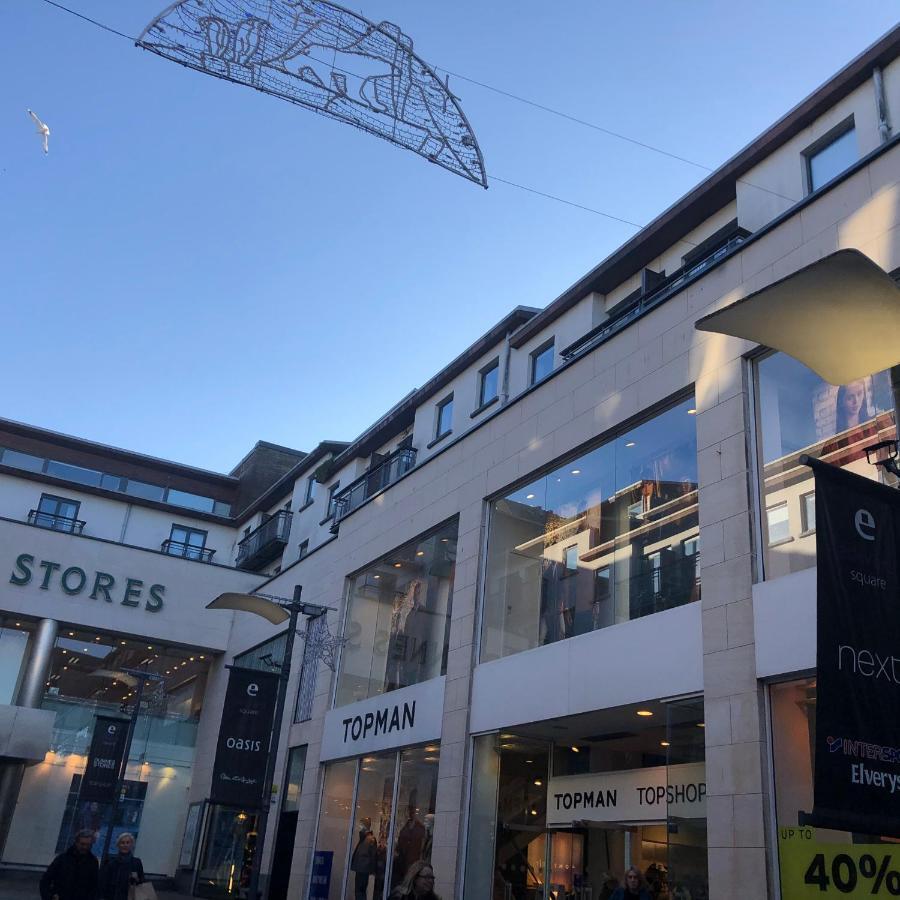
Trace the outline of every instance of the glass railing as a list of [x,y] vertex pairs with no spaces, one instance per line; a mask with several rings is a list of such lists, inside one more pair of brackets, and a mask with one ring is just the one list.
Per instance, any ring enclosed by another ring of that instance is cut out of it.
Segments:
[[214,554],[216,550],[210,548],[200,547],[183,542],[168,539],[163,541],[161,549],[166,554],[204,562],[211,562]]
[[268,519],[239,543],[236,561],[237,567],[251,567],[263,565],[276,557],[283,549],[288,540],[292,516],[291,511],[281,510]]

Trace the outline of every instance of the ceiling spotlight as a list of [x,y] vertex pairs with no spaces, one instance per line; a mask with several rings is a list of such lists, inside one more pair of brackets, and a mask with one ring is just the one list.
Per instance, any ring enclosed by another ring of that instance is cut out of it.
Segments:
[[194,657],[190,657],[189,660],[191,661],[195,661],[195,658]]
[[580,753],[580,749],[577,746],[573,745],[570,748],[572,752],[576,753]]
[[74,637],[75,633],[70,631],[69,633],[68,633],[70,637]]
[[16,622],[15,625],[16,627],[20,627],[21,625],[21,623],[20,622]]
[[635,446],[635,442],[633,441],[629,441],[625,443],[625,448],[630,448]]
[[535,494],[531,493],[530,493],[526,495],[526,499],[530,500],[535,498]]
[[536,786],[542,786],[542,782],[543,783],[541,779],[535,779],[532,783]]
[[126,641],[125,640],[121,640],[120,643],[121,645],[125,645],[126,643]]
[[537,810],[534,808],[532,808],[531,811],[530,810],[532,816],[537,816]]
[[576,469],[571,470],[571,474],[573,475],[577,475],[581,473],[581,470],[576,468]]
[[419,557],[421,557],[425,555],[425,551],[424,550],[420,550],[416,552],[416,556]]
[[400,568],[402,567],[402,563],[401,562],[397,562],[393,564],[394,569],[395,568]]
[[64,671],[67,670],[68,670],[68,666],[66,665],[65,665],[62,667]]
[[701,728],[705,728],[705,722],[698,722],[697,725],[697,727]]
[[380,579],[381,575],[380,574],[376,574],[372,577],[375,579]]
[[148,650],[152,650],[154,648],[150,645],[148,645],[147,648]]
[[650,717],[654,715],[652,711],[644,709],[635,711],[637,716],[644,717]]
[[205,656],[204,655],[200,655],[199,658],[201,660],[205,660]]
[[687,410],[687,414],[691,415],[695,415],[698,413],[697,412],[696,408],[690,408]]
[[661,741],[660,744],[661,747],[668,747],[670,746],[670,742],[668,741]]
[[449,540],[450,539],[445,537],[440,540],[441,543],[447,543]]

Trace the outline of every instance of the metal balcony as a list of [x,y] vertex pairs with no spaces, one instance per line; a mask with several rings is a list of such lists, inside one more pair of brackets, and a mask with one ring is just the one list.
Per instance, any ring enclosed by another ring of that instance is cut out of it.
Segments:
[[236,567],[255,570],[265,565],[281,555],[288,541],[292,515],[289,511],[281,510],[267,520],[238,544]]
[[203,547],[200,547],[181,542],[168,539],[162,542],[162,551],[169,555],[205,562],[211,562],[214,554],[216,550]]
[[334,519],[331,529],[332,533],[337,531],[340,521],[377,493],[386,488],[415,466],[417,453],[415,448],[405,447],[395,451],[385,459],[362,475],[334,497]]
[[81,534],[86,523],[82,520],[32,509],[28,514],[28,523],[36,526],[73,534]]

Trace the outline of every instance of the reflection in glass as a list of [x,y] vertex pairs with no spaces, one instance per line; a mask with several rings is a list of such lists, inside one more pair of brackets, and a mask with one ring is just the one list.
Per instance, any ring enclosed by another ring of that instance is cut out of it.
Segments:
[[[810,845],[829,850],[829,855],[845,853],[856,859],[868,852],[880,860],[898,845],[894,838],[809,827],[802,830],[810,835],[802,835],[799,827],[801,813],[810,813],[813,806],[813,768],[816,719],[816,679],[811,677],[770,685],[770,690],[775,788],[776,820],[778,835],[781,887],[781,896],[787,898],[807,889],[803,882],[805,869],[810,865],[806,857]],[[877,896],[889,896],[885,886]],[[798,860],[803,860],[803,865],[798,867]]]
[[298,812],[307,754],[307,745],[302,746],[291,748],[289,753],[285,778],[285,788],[282,812]]
[[791,357],[776,352],[757,363],[758,425],[760,452],[762,458],[764,504],[767,514],[768,538],[765,542],[765,578],[772,578],[815,566],[814,478],[811,469],[799,463],[800,455],[807,454],[871,479],[894,484],[894,478],[866,461],[865,448],[881,441],[896,438],[889,373],[884,372],[838,387],[829,384]]
[[346,633],[349,639],[343,650],[335,705],[339,706],[434,678],[445,672],[456,550],[457,524],[453,522],[398,549],[367,568],[353,578],[349,591]]
[[329,764],[326,768],[312,877],[318,879],[316,886],[317,896],[326,897],[330,900],[339,900],[346,863],[348,832],[350,826],[355,778],[357,765],[355,759]]
[[196,895],[205,897],[216,898],[247,897],[257,835],[257,818],[255,813],[231,807],[213,806],[210,810],[196,883]]
[[431,861],[439,755],[437,745],[403,751],[401,757],[390,884],[392,889],[402,881],[412,863],[421,859]]
[[351,842],[350,871],[347,881],[346,900],[380,900],[383,896],[390,828],[396,757],[392,754],[387,756],[368,756],[361,760]]
[[677,606],[699,599],[696,436],[693,399],[689,399],[492,503],[481,658],[484,662]]
[[857,160],[858,156],[855,128],[851,127],[820,150],[808,157],[810,191],[815,191],[851,166]]

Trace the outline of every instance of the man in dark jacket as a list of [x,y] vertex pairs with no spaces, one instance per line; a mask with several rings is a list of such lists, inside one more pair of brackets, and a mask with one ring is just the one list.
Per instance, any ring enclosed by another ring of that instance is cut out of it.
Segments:
[[98,881],[98,860],[91,851],[94,841],[94,833],[88,830],[79,831],[72,846],[53,860],[42,877],[40,883],[41,900],[95,900]]

